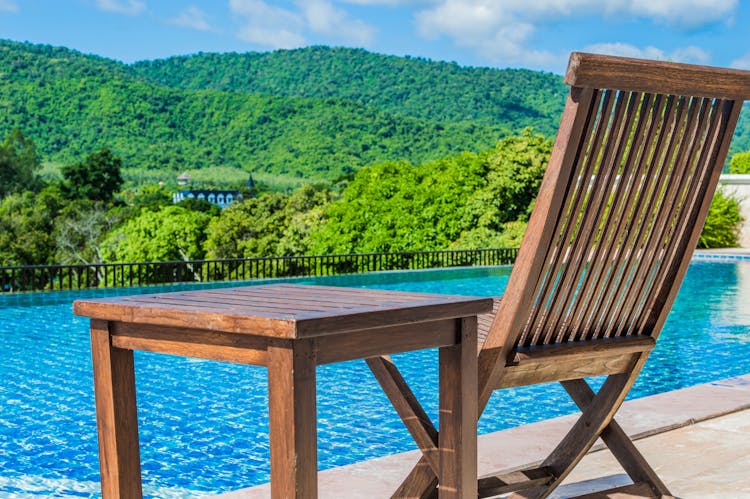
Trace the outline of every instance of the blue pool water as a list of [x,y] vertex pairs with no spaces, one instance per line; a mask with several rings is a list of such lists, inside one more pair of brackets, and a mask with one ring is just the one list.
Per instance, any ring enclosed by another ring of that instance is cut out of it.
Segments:
[[[73,299],[137,291],[97,291],[0,296],[0,497],[95,497],[99,495],[97,444],[87,319],[72,316],[71,305]],[[269,478],[266,374],[263,368],[173,357],[139,352],[136,356],[137,391],[145,494],[155,497],[198,497],[264,483]],[[694,262],[657,346],[630,397],[638,397],[750,372],[750,262],[719,263]],[[356,361],[318,368],[319,466],[327,468],[415,448],[413,443],[364,363]],[[484,296],[500,295],[507,281],[509,268],[439,271],[404,272],[305,280],[301,282]],[[480,432],[490,432],[575,411],[562,390],[551,385],[508,390],[495,395],[480,422]],[[435,350],[394,356],[405,376],[433,419],[437,418],[437,362]],[[137,290],[149,292],[181,289],[173,286]]]

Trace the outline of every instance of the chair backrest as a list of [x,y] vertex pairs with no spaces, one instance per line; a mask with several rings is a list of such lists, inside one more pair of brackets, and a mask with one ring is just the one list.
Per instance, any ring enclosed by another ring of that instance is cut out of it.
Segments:
[[610,338],[658,335],[682,281],[701,230],[723,165],[744,99],[750,98],[750,72],[690,65],[587,54],[572,53],[565,81],[571,88],[549,164],[511,277],[480,355],[480,381],[492,363],[504,363],[515,349],[534,349],[551,345],[589,343]]

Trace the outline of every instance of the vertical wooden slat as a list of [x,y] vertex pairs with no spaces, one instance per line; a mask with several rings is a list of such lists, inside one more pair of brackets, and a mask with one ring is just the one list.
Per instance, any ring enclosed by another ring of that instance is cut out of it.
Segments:
[[639,94],[633,94],[631,98],[632,114],[638,106],[638,116],[633,128],[632,118],[624,130],[628,134],[626,154],[613,166],[623,165],[618,168],[619,176],[613,191],[607,191],[600,204],[607,205],[597,210],[597,214],[585,214],[592,221],[586,223],[589,228],[584,240],[576,250],[578,256],[574,261],[575,271],[565,294],[557,298],[564,304],[559,306],[556,321],[550,328],[551,332],[557,331],[555,342],[568,341],[570,318],[576,306],[589,307],[591,295],[588,285],[592,274],[603,267],[607,266],[610,260],[615,241],[623,230],[625,218],[622,213],[625,200],[630,199],[626,193],[631,187],[631,170],[638,160],[643,134],[643,128],[647,126],[647,118],[652,115],[652,95],[645,95],[642,100]]
[[710,146],[703,151],[700,158],[706,163],[700,188],[695,191],[690,202],[691,213],[685,219],[678,236],[679,243],[673,249],[674,264],[665,277],[665,282],[648,309],[649,314],[642,323],[640,331],[651,331],[654,337],[658,337],[688,267],[691,255],[700,235],[721,171],[742,106],[742,102],[730,101],[718,101],[715,128],[708,132]]
[[137,417],[133,352],[112,347],[108,322],[100,320],[92,320],[90,326],[95,392],[96,413],[98,432],[102,494],[105,499],[125,499],[142,497],[141,478]]
[[551,211],[557,211],[563,200],[575,162],[579,155],[583,132],[591,117],[592,105],[596,92],[591,89],[581,89],[573,87],[568,97],[553,151],[535,205],[514,269],[510,276],[505,295],[497,315],[504,319],[494,321],[479,360],[480,400],[480,410],[484,408],[502,373],[506,357],[517,341],[526,318],[528,309],[533,297],[532,283],[537,280],[546,258],[539,248],[547,248],[552,238],[552,231],[555,221],[546,215]]
[[271,465],[271,495],[273,499],[313,499],[317,497],[317,455],[315,369],[315,354],[312,341],[297,341],[284,344],[268,345],[269,427]]
[[[571,311],[568,323],[563,333],[564,337],[572,341],[580,340],[589,335],[580,329],[583,315],[589,311],[599,297],[599,292],[606,277],[606,262],[610,256],[612,247],[601,261],[594,261],[590,268],[586,271],[581,287],[581,297]],[[663,96],[657,96],[650,117],[650,122],[642,145],[635,160],[639,165],[634,174],[635,180],[642,176],[645,180],[645,185],[659,178],[658,173],[653,175],[648,174],[658,155],[654,152],[649,160],[648,155],[652,150],[654,136],[658,136],[656,148],[658,150],[665,133],[658,133],[663,130],[660,121],[660,109],[663,103]],[[642,195],[648,190],[642,187],[632,189],[639,192],[636,201],[628,200],[634,211],[638,210],[642,203]],[[667,102],[666,118],[668,123],[673,116],[674,110],[673,99],[669,98]],[[643,226],[638,224],[637,215],[633,215],[630,222],[642,230]],[[629,256],[631,260],[635,252],[631,251]]]
[[[581,184],[585,204],[570,214],[565,221],[572,236],[565,240],[565,258],[558,273],[557,284],[544,299],[546,312],[538,322],[534,336],[531,343],[536,345],[552,343],[555,328],[567,306],[567,299],[575,289],[574,277],[588,255],[588,245],[582,244],[582,240],[590,241],[596,231],[596,226],[606,207],[606,196],[616,179],[616,165],[624,151],[625,136],[635,116],[637,98],[625,93],[619,93],[609,129],[609,133],[592,183],[585,182]],[[590,177],[586,174],[584,180]]]
[[[632,205],[640,192],[641,181],[637,164],[641,154],[640,149],[644,138],[642,128],[639,128],[632,146],[635,150],[635,156],[631,156],[623,166],[617,188],[610,197],[609,202],[612,206],[606,218],[601,222],[602,236],[597,247],[597,258],[593,264],[593,272],[599,275],[592,290],[589,294],[597,304],[588,303],[586,308],[597,311],[602,319],[593,323],[593,327],[586,332],[586,337],[593,339],[610,337],[609,311],[617,298],[616,291],[625,271],[622,265],[623,247],[624,237],[634,228],[630,226],[632,212],[638,208]],[[650,99],[648,103],[652,116],[659,111],[651,108]]]
[[616,298],[609,313],[611,336],[618,336],[622,334],[621,315],[629,297],[639,266],[643,264],[640,258],[641,247],[639,243],[650,221],[650,208],[658,191],[657,187],[663,178],[664,162],[659,159],[663,157],[669,157],[670,143],[677,127],[674,118],[675,108],[673,104],[674,98],[670,96],[666,101],[665,108],[661,112],[661,100],[654,113],[657,117],[663,116],[663,120],[653,121],[658,126],[653,126],[646,141],[641,165],[636,172],[636,176],[642,180],[634,199],[628,199],[627,203],[631,211],[629,227],[623,240],[620,261],[620,270],[621,276],[614,291]]
[[[533,335],[539,315],[543,314],[544,298],[554,284],[560,262],[565,257],[565,242],[569,240],[574,229],[574,224],[568,224],[567,220],[580,210],[581,205],[586,202],[585,188],[597,164],[609,125],[609,120],[614,101],[612,92],[597,93],[590,111],[586,128],[582,134],[583,145],[577,162],[582,161],[585,154],[585,162],[582,171],[576,169],[570,172],[564,199],[560,203],[562,214],[555,212],[547,218],[555,221],[555,225],[549,228],[553,235],[545,259],[546,265],[543,271],[533,283],[533,304],[518,343],[525,345],[530,345],[529,334]],[[601,99],[601,111],[599,105]]]
[[617,334],[621,334],[627,330],[626,323],[632,323],[635,319],[632,314],[635,304],[639,300],[646,277],[652,270],[655,264],[653,260],[654,253],[649,242],[653,240],[654,227],[663,198],[662,197],[668,186],[673,183],[674,165],[678,152],[683,145],[682,139],[690,122],[687,98],[678,98],[675,105],[676,111],[671,119],[669,114],[667,121],[670,128],[668,140],[662,150],[661,143],[662,133],[653,155],[647,171],[647,178],[650,182],[647,187],[649,193],[647,199],[640,204],[640,217],[637,221],[638,228],[633,239],[633,247],[631,251],[630,259],[633,263],[630,282],[617,314],[613,320],[620,324]]
[[[705,121],[707,109],[702,99],[693,99],[690,105],[679,149],[663,193],[660,196],[656,206],[652,207],[655,216],[649,231],[644,254],[642,258],[642,266],[645,275],[639,282],[641,288],[637,293],[638,298],[644,296],[653,277],[653,272],[661,265],[660,248],[667,236],[664,232],[668,227],[668,222],[678,201],[679,194],[684,188],[688,174],[682,168],[695,150],[701,129]],[[584,331],[590,331],[593,326],[603,320],[600,310],[593,310],[588,313],[583,326]]]
[[[652,263],[644,280],[640,282],[641,290],[633,308],[630,312],[634,318],[628,332],[635,332],[636,325],[643,323],[644,314],[648,309],[651,298],[660,293],[661,286],[664,282],[662,278],[672,265],[672,261],[668,258],[670,245],[678,244],[674,237],[680,223],[681,207],[684,207],[684,198],[689,190],[695,186],[696,178],[695,174],[698,167],[696,156],[702,149],[707,136],[706,132],[707,128],[712,126],[710,122],[706,123],[709,117],[710,105],[709,99],[700,99],[700,105],[701,109],[695,126],[686,145],[684,154],[680,155],[674,167],[673,180],[666,190],[660,210],[655,220],[648,246],[648,250]],[[651,331],[643,332],[650,335]]]

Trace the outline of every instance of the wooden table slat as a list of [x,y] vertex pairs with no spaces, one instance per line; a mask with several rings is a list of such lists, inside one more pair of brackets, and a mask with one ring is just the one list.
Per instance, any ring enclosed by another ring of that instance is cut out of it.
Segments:
[[218,290],[180,292],[75,301],[74,308],[76,314],[104,320],[123,321],[166,326],[191,327],[197,323],[209,330],[294,339],[399,324],[417,323],[439,318],[462,317],[488,312],[492,306],[492,299],[472,297],[348,288],[341,288],[301,285],[262,285]]

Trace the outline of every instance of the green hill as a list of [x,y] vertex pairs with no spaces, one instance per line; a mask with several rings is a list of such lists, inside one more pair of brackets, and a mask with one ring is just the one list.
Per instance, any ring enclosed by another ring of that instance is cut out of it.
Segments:
[[[559,76],[531,71],[460,67],[456,64],[374,54],[361,50],[318,47],[288,51],[239,54],[203,54],[142,62],[131,65],[62,48],[0,40],[0,137],[17,127],[34,141],[44,162],[67,164],[107,146],[132,170],[144,172],[143,178],[154,178],[153,173],[164,171],[166,178],[181,170],[227,167],[284,178],[313,180],[334,179],[367,164],[400,159],[420,163],[464,151],[488,150],[501,138],[529,126],[546,135],[554,135],[566,91]],[[750,144],[746,126],[740,135]]]
[[318,47],[291,50],[281,50],[265,53],[198,54],[136,63],[132,68],[148,79],[174,88],[234,91],[313,98],[341,98],[402,116],[409,116],[442,122],[470,122],[497,125],[516,130],[529,126],[546,135],[554,134],[567,90],[560,76],[527,70],[506,70],[462,67],[454,63],[438,62],[421,59],[374,54],[361,49]]
[[484,150],[512,130],[502,126],[470,122],[442,122],[415,117],[397,115],[373,106],[336,98],[304,98],[232,91],[180,89],[149,81],[129,66],[98,57],[84,55],[72,50],[4,41],[0,45],[0,134],[17,127],[33,139],[45,160],[62,163],[69,162],[107,145],[131,167],[172,170],[213,166],[230,166],[300,178],[331,179],[373,162],[402,158],[417,162],[466,150]]

